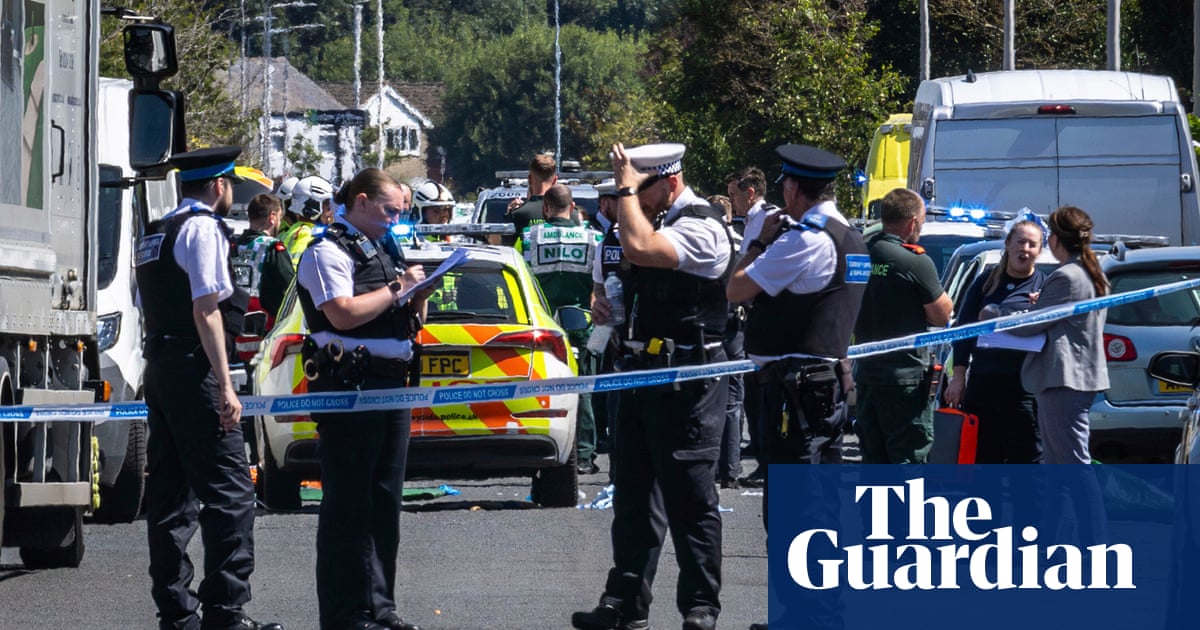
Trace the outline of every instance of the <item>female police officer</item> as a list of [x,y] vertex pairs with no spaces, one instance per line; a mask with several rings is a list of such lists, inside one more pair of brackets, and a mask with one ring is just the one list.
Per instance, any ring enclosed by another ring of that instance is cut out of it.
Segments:
[[[401,301],[399,295],[425,278],[422,266],[405,267],[397,249],[389,241],[388,228],[407,212],[412,193],[383,170],[369,168],[359,172],[334,198],[346,210],[303,252],[298,269],[298,296],[311,332],[303,354],[310,392],[395,388],[408,384],[415,337],[428,293],[418,293],[410,300]],[[409,410],[318,414],[323,493],[317,536],[317,589],[321,629],[420,629],[400,619],[394,599],[400,507],[410,428]]]

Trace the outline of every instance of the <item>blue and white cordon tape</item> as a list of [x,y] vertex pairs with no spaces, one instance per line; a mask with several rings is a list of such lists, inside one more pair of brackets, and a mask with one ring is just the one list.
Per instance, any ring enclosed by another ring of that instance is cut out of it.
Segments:
[[[741,360],[702,365],[587,376],[492,384],[405,388],[329,393],[242,397],[243,415],[305,415],[316,412],[356,412],[377,410],[422,408],[443,405],[499,401],[520,398],[613,391],[710,378],[752,371],[756,368],[751,361]],[[1096,310],[1138,301],[1200,286],[1199,278],[1064,305],[1059,307],[1016,314],[956,327],[852,346],[847,353],[851,359],[901,350],[941,344],[986,334],[1065,318]],[[0,407],[0,422],[29,421],[114,421],[146,418],[145,403],[137,401],[123,403]]]

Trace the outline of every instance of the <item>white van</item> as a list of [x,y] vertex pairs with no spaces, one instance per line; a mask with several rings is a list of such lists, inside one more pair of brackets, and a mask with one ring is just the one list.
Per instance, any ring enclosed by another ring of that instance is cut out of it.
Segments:
[[1044,215],[1063,205],[1076,205],[1089,213],[1102,233],[1167,236],[1171,245],[1200,245],[1200,208],[1195,187],[1197,169],[1190,131],[1172,78],[1127,72],[1076,70],[1023,70],[974,74],[922,81],[914,102],[908,187],[938,205],[1013,211],[1026,206]]

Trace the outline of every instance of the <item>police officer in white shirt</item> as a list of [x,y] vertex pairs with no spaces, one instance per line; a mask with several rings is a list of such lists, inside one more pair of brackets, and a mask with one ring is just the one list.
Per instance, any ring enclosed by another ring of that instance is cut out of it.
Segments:
[[[572,615],[572,626],[585,630],[647,627],[649,579],[653,576],[655,556],[669,527],[680,569],[676,602],[685,630],[712,630],[720,613],[721,519],[718,508],[715,474],[728,390],[725,377],[641,388],[625,391],[620,398],[620,418],[612,449],[615,494],[612,533],[614,562],[598,607]],[[683,144],[656,144],[627,149],[619,144],[613,146],[613,163],[619,198],[620,243],[630,268],[619,273],[629,321],[628,364],[639,369],[721,361],[725,359],[721,343],[728,316],[728,302],[723,294],[733,252],[732,238],[722,210],[703,201],[684,182],[682,172]],[[612,312],[599,300],[593,305],[596,323],[604,324]],[[661,507],[654,499],[656,486],[661,492]]]
[[[302,254],[297,272],[298,297],[311,333],[302,353],[310,392],[397,388],[417,383],[414,343],[430,290],[404,295],[426,277],[421,265],[406,266],[388,229],[409,212],[412,192],[383,170],[372,168],[362,170],[338,192],[334,199],[346,209]],[[410,430],[410,410],[312,414],[318,423],[323,495],[317,533],[317,588],[321,630],[361,629],[420,630],[416,625],[404,621],[396,610],[395,595],[400,509]]]

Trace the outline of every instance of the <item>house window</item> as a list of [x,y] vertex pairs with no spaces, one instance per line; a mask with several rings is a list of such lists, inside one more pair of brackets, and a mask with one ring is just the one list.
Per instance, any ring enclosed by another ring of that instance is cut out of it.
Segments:
[[418,131],[415,127],[408,129],[408,150],[413,153],[419,153],[419,140]]
[[338,135],[336,130],[323,129],[320,133],[318,150],[323,154],[329,156],[336,155],[338,148]]

